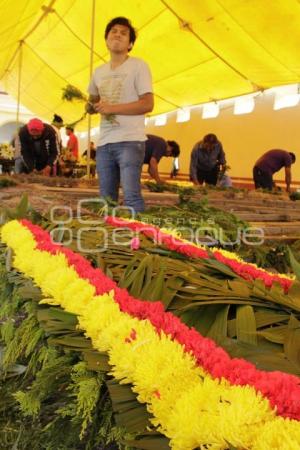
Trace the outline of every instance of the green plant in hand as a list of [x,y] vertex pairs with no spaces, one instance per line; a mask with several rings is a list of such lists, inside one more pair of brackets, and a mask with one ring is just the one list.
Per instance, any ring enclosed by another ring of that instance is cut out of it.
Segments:
[[[68,84],[63,90],[62,99],[71,102],[75,100],[83,102],[88,105],[88,107],[86,111],[82,117],[74,123],[70,124],[70,126],[74,126],[86,117],[87,112],[91,114],[91,113],[95,113],[94,107],[93,103],[89,101],[88,97],[84,94],[76,87],[70,84]],[[112,124],[118,124],[114,114],[110,114],[105,116],[105,119]]]

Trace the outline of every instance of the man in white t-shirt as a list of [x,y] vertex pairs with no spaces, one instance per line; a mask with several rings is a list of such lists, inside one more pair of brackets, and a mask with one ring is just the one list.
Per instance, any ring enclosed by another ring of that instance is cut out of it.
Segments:
[[100,134],[100,142],[96,154],[96,164],[100,186],[100,195],[118,201],[119,184],[121,184],[124,196],[124,205],[133,208],[136,213],[144,210],[144,203],[141,193],[140,180],[145,151],[145,143],[146,139],[144,121],[144,115],[153,110],[153,99],[151,74],[148,65],[139,58],[129,57],[128,53],[133,47],[136,37],[136,33],[129,20],[124,17],[117,17],[110,21],[107,26],[105,32],[106,45],[110,53],[110,62],[104,64],[96,69],[93,75],[88,88],[89,95],[89,102],[86,108],[89,113],[101,113]]

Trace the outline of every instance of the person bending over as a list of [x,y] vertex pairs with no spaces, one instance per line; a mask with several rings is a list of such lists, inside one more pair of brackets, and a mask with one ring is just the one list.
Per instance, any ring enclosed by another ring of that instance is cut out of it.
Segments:
[[200,142],[196,143],[191,153],[190,168],[190,180],[196,185],[201,185],[204,183],[212,185],[217,185],[218,177],[220,171],[226,163],[225,154],[221,143],[215,134],[207,134]]
[[278,172],[281,168],[285,167],[285,173],[286,191],[290,193],[290,188],[292,176],[291,171],[291,165],[295,163],[296,157],[294,153],[285,150],[279,149],[272,149],[263,154],[256,162],[253,168],[253,177],[255,185],[255,189],[263,188],[265,189],[272,190],[275,186],[273,179],[274,173]]
[[22,168],[19,173],[30,173],[34,171],[41,172],[43,175],[50,176],[51,168],[56,159],[59,152],[57,139],[55,131],[51,125],[47,124],[36,118],[32,119],[20,129],[15,143],[22,160]]
[[147,134],[147,140],[145,146],[145,153],[144,164],[148,164],[148,172],[153,179],[160,184],[164,182],[160,177],[158,170],[158,163],[162,157],[178,157],[180,153],[180,148],[178,144],[174,141],[168,140],[167,141],[160,137],[151,134]]

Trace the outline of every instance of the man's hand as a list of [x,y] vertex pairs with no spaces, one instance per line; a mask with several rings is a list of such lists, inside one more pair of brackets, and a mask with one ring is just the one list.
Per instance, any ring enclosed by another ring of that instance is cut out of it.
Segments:
[[43,170],[42,168],[41,174],[44,176],[50,176],[51,168],[51,166],[47,165]]
[[94,107],[94,104],[90,102],[87,102],[85,106],[85,111],[89,114],[96,114],[97,112]]
[[94,109],[99,113],[103,115],[107,115],[114,114],[114,105],[113,105],[106,101],[102,100],[102,102],[100,99],[100,101],[94,104]]

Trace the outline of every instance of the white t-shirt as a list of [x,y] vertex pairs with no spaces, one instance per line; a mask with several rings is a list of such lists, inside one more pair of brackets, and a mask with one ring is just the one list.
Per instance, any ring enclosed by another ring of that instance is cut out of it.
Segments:
[[[99,95],[102,100],[114,104],[130,103],[138,100],[140,96],[146,93],[152,93],[152,79],[150,70],[148,66],[143,60],[134,57],[130,57],[122,64],[112,71],[110,62],[103,65],[97,68],[94,73],[88,88],[89,95]],[[102,116],[100,127],[100,145],[104,145],[108,143],[113,143],[127,141],[146,141],[144,118],[144,114],[140,115],[118,115]]]

